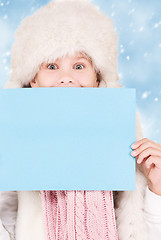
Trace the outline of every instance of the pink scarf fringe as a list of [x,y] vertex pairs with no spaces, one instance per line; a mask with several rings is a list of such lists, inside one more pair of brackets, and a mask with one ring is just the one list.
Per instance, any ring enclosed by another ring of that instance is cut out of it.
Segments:
[[113,202],[113,195],[111,191],[41,191],[43,212],[47,232],[48,240],[88,240],[86,239],[95,240],[118,240],[115,218]]

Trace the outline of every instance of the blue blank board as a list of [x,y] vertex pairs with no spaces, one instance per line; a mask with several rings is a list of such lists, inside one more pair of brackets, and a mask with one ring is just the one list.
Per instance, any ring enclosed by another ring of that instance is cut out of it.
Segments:
[[29,89],[26,88],[22,89],[0,89],[0,190],[88,190],[135,190],[135,159],[130,155],[131,151],[131,144],[135,142],[135,116],[136,110],[135,89],[91,88],[43,88]]

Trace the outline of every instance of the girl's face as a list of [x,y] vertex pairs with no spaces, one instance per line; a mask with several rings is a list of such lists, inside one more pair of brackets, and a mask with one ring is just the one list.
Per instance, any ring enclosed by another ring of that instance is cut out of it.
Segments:
[[39,72],[37,73],[35,77],[30,83],[31,87],[85,87],[98,87],[97,76],[96,72],[94,70],[91,62],[81,53],[77,53],[73,56],[67,56],[63,58],[58,59],[54,62],[49,64],[47,63],[43,63],[40,68]]

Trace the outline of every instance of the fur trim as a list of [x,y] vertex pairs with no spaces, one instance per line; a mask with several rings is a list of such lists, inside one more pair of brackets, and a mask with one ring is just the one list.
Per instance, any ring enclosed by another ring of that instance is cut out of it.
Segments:
[[107,85],[112,83],[121,86],[121,85],[117,83],[118,78],[117,65],[117,59],[118,55],[117,51],[118,37],[113,27],[112,20],[99,11],[98,7],[94,6],[89,0],[60,0],[51,2],[45,6],[41,7],[37,12],[23,20],[20,26],[16,32],[15,41],[12,50],[11,62],[12,68],[11,77],[5,86],[5,88],[19,88],[29,84],[39,70],[41,63],[46,62],[51,62],[67,54],[72,55],[77,51],[86,53],[91,59],[97,71],[100,71],[102,79],[100,87],[108,87]]
[[47,238],[45,230],[45,225],[43,221],[42,208],[41,203],[40,192],[38,191],[19,191],[18,194],[18,211],[16,227],[16,240],[47,240]]
[[[136,162],[136,190],[134,191],[126,191],[116,192],[115,195],[115,208],[117,227],[119,238],[119,240],[147,240],[146,226],[143,214],[144,199],[145,191],[147,183],[146,179],[143,174],[138,164]],[[139,119],[139,115],[137,112],[136,117],[136,140],[142,139],[143,137],[142,128]]]

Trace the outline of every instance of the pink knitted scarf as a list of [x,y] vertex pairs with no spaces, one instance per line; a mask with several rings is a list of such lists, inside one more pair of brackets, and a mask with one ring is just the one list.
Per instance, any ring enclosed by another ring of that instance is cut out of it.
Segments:
[[116,228],[114,211],[113,202],[113,196],[111,191],[47,191],[41,191],[43,212],[45,218],[44,218],[47,231],[48,240],[88,240],[86,239],[95,240],[118,240]]

